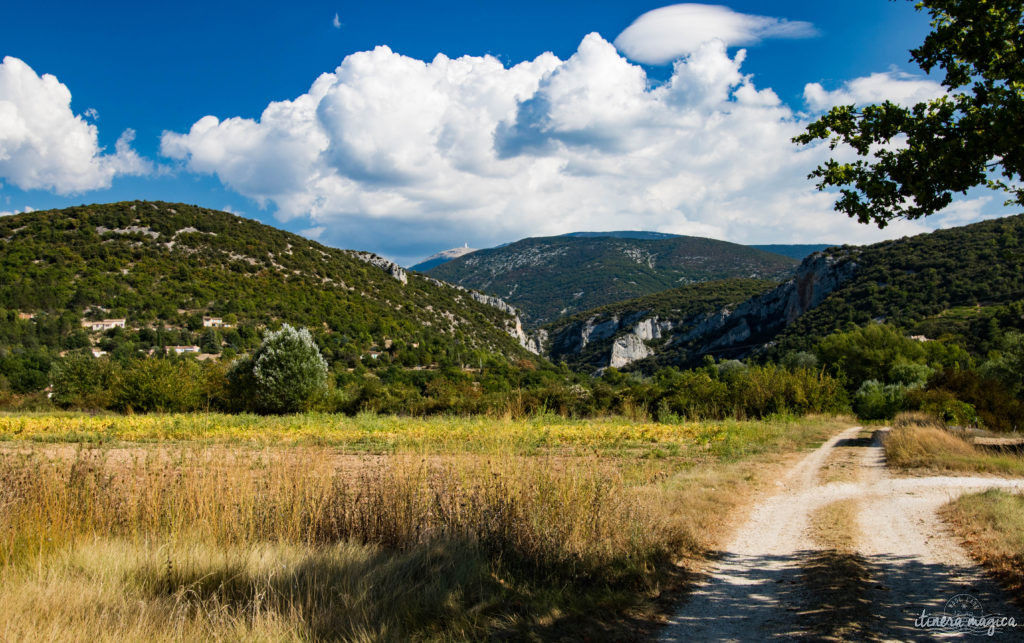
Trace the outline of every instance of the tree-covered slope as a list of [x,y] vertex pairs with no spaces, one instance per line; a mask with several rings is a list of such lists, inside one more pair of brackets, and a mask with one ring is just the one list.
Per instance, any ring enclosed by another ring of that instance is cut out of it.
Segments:
[[680,236],[654,239],[578,236],[562,236],[525,239],[502,247],[478,251],[435,267],[427,273],[449,282],[488,292],[503,298],[521,310],[524,324],[537,328],[566,315],[693,283],[737,277],[778,280],[788,278],[798,262],[790,258],[731,243],[704,238]]
[[957,337],[969,346],[980,348],[989,325],[1022,325],[1020,308],[1024,298],[1024,215],[1017,215],[861,247],[848,247],[831,251],[856,267],[851,276],[817,306],[796,320],[778,337],[780,350],[808,347],[813,341],[835,330],[864,325],[872,321],[884,321],[911,333],[933,338],[948,335]]
[[845,330],[884,321],[906,335],[952,339],[980,357],[996,347],[1006,329],[1024,329],[1024,216],[1019,215],[862,247],[838,246],[805,258],[792,278],[773,289],[741,281],[714,282],[666,292],[582,313],[546,326],[548,357],[587,369],[611,365],[650,372],[662,366],[696,366],[709,354],[717,359],[748,357],[753,354],[776,359],[791,351],[807,350],[835,330]]
[[[81,326],[82,318],[126,318],[126,330],[109,334],[132,351],[170,344],[199,342],[203,333],[217,333],[216,349],[246,350],[256,344],[259,328],[284,322],[311,328],[329,359],[356,362],[372,351],[388,351],[395,360],[406,365],[426,364],[457,353],[468,362],[476,352],[518,359],[527,355],[509,333],[518,321],[506,310],[474,300],[472,294],[405,271],[375,255],[335,249],[236,215],[183,204],[155,202],[124,202],[27,213],[0,218],[0,348],[68,350],[97,342]],[[219,316],[230,322],[230,329],[203,329],[202,316]]]

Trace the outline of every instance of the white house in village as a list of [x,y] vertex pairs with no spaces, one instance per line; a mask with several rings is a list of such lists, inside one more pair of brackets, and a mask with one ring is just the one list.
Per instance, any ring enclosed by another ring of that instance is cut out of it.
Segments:
[[196,353],[197,355],[200,351],[200,347],[193,345],[186,345],[182,346],[169,346],[168,349],[173,351],[176,354]]
[[91,351],[93,357],[95,358],[99,358],[103,356],[107,355],[107,352],[103,350],[96,348],[92,348]]
[[203,326],[206,327],[218,328],[225,327],[222,318],[218,317],[211,317],[203,316]]
[[125,328],[126,319],[120,318],[122,319],[108,319],[93,321],[83,320],[82,324],[84,328],[88,328],[93,331],[102,331],[114,328]]

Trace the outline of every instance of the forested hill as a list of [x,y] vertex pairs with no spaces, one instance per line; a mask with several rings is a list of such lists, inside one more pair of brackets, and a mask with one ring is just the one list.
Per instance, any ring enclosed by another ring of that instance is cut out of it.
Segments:
[[861,247],[847,247],[833,251],[856,268],[848,279],[818,305],[795,321],[779,337],[779,350],[806,348],[817,338],[836,330],[878,321],[890,323],[911,334],[934,338],[951,336],[983,355],[989,339],[998,328],[1024,328],[1024,215],[1017,215]]
[[[369,354],[387,351],[394,362],[411,366],[450,359],[470,363],[488,354],[519,360],[528,355],[511,335],[519,321],[506,310],[474,300],[473,294],[406,271],[374,255],[335,249],[233,214],[178,203],[124,202],[27,213],[0,218],[0,348],[53,352],[98,344],[81,326],[84,319],[126,318],[126,329],[99,339],[104,348],[130,355],[157,346],[203,343],[204,352],[243,351],[258,343],[258,328],[285,322],[312,329],[329,360],[356,364]],[[203,316],[220,316],[230,329],[204,329]]]
[[676,236],[652,239],[580,236],[558,236],[526,239],[501,247],[478,251],[435,267],[427,273],[446,281],[498,295],[521,310],[524,325],[536,327],[574,313],[693,283],[735,277],[780,280],[790,277],[798,262],[791,258],[732,243],[697,237]]

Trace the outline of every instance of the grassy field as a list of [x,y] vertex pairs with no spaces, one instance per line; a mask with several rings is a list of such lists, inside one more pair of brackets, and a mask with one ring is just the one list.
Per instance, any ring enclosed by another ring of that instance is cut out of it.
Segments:
[[624,639],[652,631],[686,582],[688,569],[717,545],[759,484],[769,481],[788,454],[816,445],[845,425],[840,419],[782,419],[760,422],[655,424],[616,419],[586,422],[546,416],[532,419],[347,417],[320,415],[273,417],[206,415],[101,416],[28,414],[0,417],[0,640],[137,639],[326,640]]
[[1024,495],[993,489],[981,493],[965,495],[943,507],[942,515],[951,525],[955,533],[963,540],[965,547],[978,561],[999,578],[1020,603],[1024,606]]
[[949,430],[926,415],[906,413],[897,417],[884,443],[887,461],[890,466],[907,471],[920,470],[947,472],[980,473],[1008,476],[1024,476],[1024,456],[1019,448],[987,447],[974,444],[961,434]]
[[0,442],[80,443],[98,445],[169,443],[212,444],[254,447],[277,446],[324,446],[354,453],[493,453],[531,455],[547,453],[622,455],[651,458],[692,455],[703,450],[717,457],[740,457],[802,437],[792,432],[815,422],[787,418],[762,422],[730,421],[671,424],[636,421],[620,418],[600,420],[570,420],[557,415],[543,415],[523,420],[499,417],[441,417],[413,418],[364,414],[353,417],[329,414],[274,416],[212,414],[96,415],[51,413],[47,414],[0,414]]

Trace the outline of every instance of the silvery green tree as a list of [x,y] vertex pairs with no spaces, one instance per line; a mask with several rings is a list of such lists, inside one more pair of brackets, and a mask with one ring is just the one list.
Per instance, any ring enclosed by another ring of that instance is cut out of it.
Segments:
[[232,368],[229,377],[235,396],[245,398],[244,405],[265,413],[288,413],[306,410],[326,393],[328,385],[328,367],[309,331],[284,324],[280,330],[267,333],[261,345],[252,357],[239,359]]

